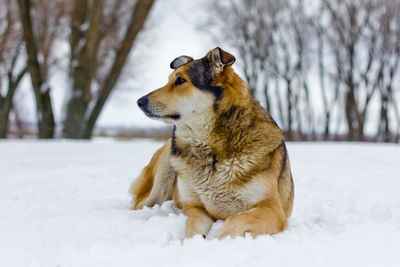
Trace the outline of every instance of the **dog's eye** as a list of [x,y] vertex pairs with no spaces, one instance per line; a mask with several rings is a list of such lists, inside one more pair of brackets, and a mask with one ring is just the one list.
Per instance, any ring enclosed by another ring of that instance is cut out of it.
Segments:
[[175,81],[175,85],[179,85],[184,83],[185,81],[186,83],[186,80],[180,77],[178,77]]

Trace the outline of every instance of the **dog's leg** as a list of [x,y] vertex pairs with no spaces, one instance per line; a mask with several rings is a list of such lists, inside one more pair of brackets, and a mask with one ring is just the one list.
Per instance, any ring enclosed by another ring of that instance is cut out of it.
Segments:
[[155,153],[150,162],[144,169],[139,177],[132,184],[130,191],[133,196],[133,209],[140,209],[146,206],[152,207],[155,204],[160,204],[167,200],[172,199],[173,187],[175,179],[175,174],[170,166],[168,158],[170,153],[171,145],[171,140],[169,139],[163,147],[162,147]]
[[247,233],[250,233],[253,237],[262,234],[274,234],[283,231],[286,227],[286,217],[283,210],[278,202],[271,200],[264,200],[254,205],[247,211],[235,214],[227,218],[220,229],[213,233],[209,238],[216,238],[221,239],[229,235],[230,237],[243,236]]
[[146,167],[142,172],[140,176],[133,182],[130,189],[130,193],[131,193],[133,197],[132,201],[133,207],[133,209],[140,209],[144,206],[139,204],[147,199],[150,193],[153,186],[154,180],[154,179],[151,168]]
[[214,220],[207,212],[204,208],[198,206],[190,205],[184,205],[183,213],[188,217],[186,224],[185,234],[185,238],[189,238],[194,236],[198,234],[203,236],[204,237],[205,237],[212,225],[214,221]]

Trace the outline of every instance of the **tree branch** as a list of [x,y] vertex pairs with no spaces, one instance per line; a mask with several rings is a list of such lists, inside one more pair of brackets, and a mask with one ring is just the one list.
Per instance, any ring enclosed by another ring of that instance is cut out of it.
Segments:
[[133,10],[132,16],[124,38],[116,52],[116,56],[112,66],[105,80],[103,85],[100,89],[99,95],[96,102],[87,119],[83,135],[84,138],[90,138],[95,123],[101,111],[113,88],[114,88],[131,49],[141,29],[142,29],[153,4],[155,0],[138,0]]

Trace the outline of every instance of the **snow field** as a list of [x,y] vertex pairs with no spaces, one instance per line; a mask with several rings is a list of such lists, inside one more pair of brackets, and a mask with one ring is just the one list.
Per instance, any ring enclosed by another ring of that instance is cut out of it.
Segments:
[[[130,210],[129,186],[161,143],[146,140],[128,141],[113,141],[102,139],[90,142],[74,141],[1,141],[0,147],[0,266],[400,266],[400,145],[332,143],[287,143],[296,190],[294,208],[287,230],[277,235],[218,240],[204,240],[199,237],[182,241],[186,219],[180,210],[175,209],[171,201],[158,206],[137,211]],[[216,222],[212,231],[219,227],[222,222]]]

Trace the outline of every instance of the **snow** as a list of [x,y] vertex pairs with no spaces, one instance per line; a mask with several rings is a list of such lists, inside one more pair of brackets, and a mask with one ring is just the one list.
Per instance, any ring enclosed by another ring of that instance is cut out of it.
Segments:
[[[277,235],[217,240],[204,240],[199,237],[182,241],[186,218],[180,210],[174,208],[171,201],[159,206],[138,211],[130,210],[129,186],[161,143],[147,140],[127,141],[113,141],[109,139],[97,139],[91,142],[77,141],[65,141],[9,140],[0,142],[0,266],[266,266],[399,266],[400,228],[400,145],[331,143],[288,143],[288,147],[296,189],[294,209],[287,230]],[[217,222],[212,230],[220,226],[222,222]]]

